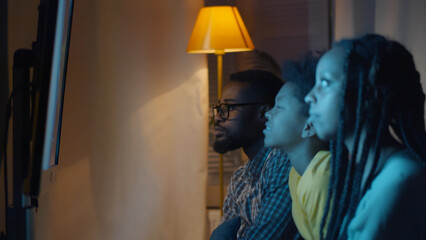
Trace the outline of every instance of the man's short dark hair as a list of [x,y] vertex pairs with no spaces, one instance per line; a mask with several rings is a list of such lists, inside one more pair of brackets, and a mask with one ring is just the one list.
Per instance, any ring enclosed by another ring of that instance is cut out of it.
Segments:
[[315,84],[315,77],[316,67],[320,57],[323,54],[320,52],[308,52],[298,61],[284,61],[282,67],[282,77],[285,82],[291,82],[295,84],[296,90],[294,93],[295,97],[304,105],[302,112],[305,116],[309,116],[309,105],[305,103],[304,98],[313,87]]
[[230,81],[234,81],[239,82],[248,83],[250,88],[259,100],[273,106],[274,104],[275,97],[278,92],[283,84],[282,80],[274,74],[270,72],[262,70],[248,70],[235,73],[230,75]]

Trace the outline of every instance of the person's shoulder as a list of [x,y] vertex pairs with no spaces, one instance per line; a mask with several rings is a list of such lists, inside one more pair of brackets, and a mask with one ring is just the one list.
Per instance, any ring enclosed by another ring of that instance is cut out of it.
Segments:
[[291,167],[291,163],[286,153],[285,153],[278,149],[270,149],[269,153],[263,167],[262,172],[262,177],[267,184],[278,185],[287,184],[289,174]]
[[265,162],[265,168],[274,169],[275,169],[282,167],[286,167],[290,166],[291,168],[291,163],[289,159],[287,154],[280,150],[275,148],[271,149],[267,149],[268,154],[267,155]]
[[233,173],[231,177],[230,185],[231,183],[231,185],[239,182],[242,181],[243,175],[247,168],[248,162],[245,162],[245,163],[237,168]]
[[377,239],[387,239],[391,236],[396,239],[399,234],[408,235],[418,230],[416,226],[424,224],[425,215],[426,211],[424,203],[426,200],[426,181],[425,168],[415,155],[407,150],[403,150],[394,154],[387,159],[386,163],[380,172],[374,179],[371,185],[362,198],[358,206],[356,215],[352,220],[348,229],[349,234],[357,238],[362,235],[369,236],[376,236]]
[[413,182],[411,181],[423,180],[423,185],[425,182],[425,172],[426,168],[425,167],[414,154],[407,150],[402,150],[390,156],[379,175],[383,175],[383,178],[389,180],[393,180],[394,183],[398,183],[403,184],[407,182]]
[[308,173],[314,174],[318,173],[323,174],[324,172],[329,173],[331,170],[331,154],[329,151],[321,150],[314,157],[307,167],[305,172],[310,172]]
[[318,195],[326,195],[328,192],[328,188],[329,180],[331,172],[331,156],[330,152],[326,151],[319,151],[309,165],[301,177],[299,184],[299,191],[305,194],[309,194],[318,197]]
[[413,154],[407,150],[403,150],[394,154],[387,160],[385,165],[383,168],[373,181],[371,187],[375,192],[380,194],[385,193],[397,196],[417,195],[422,193],[426,187],[426,169],[414,154]]

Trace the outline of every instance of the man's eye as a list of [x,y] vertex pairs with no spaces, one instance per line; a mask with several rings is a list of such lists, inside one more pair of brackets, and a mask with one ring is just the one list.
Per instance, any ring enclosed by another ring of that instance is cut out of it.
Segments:
[[321,79],[320,82],[320,86],[323,87],[327,87],[331,84],[330,83],[329,81],[325,79]]
[[225,107],[221,107],[217,109],[221,112],[226,112],[227,110],[227,108]]

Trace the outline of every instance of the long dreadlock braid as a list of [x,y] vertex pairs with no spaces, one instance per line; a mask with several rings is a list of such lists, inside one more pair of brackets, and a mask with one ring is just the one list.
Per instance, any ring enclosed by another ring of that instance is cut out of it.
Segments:
[[[338,216],[340,216],[341,207],[340,209],[339,204],[339,199],[335,196],[341,196],[343,190],[345,179],[344,173],[347,168],[348,161],[342,161],[343,159],[347,160],[348,153],[346,148],[343,143],[343,135],[341,136],[339,135],[343,134],[345,127],[345,122],[340,121],[338,133],[338,137],[334,140],[330,141],[330,148],[332,156],[332,163],[331,161],[332,168],[328,190],[327,202],[325,206],[323,218],[321,224],[320,238],[324,237],[322,229],[324,229],[330,209],[331,207],[331,215],[329,220],[330,222],[327,234],[327,236],[334,235],[335,231],[340,228],[341,221],[339,221]],[[345,114],[344,113],[345,105],[344,96],[342,96],[342,101],[340,101],[340,107],[339,118],[343,118]],[[346,93],[346,82],[343,82],[342,86],[342,90]],[[334,228],[330,228],[331,223],[335,223],[339,225]]]
[[[374,179],[383,143],[382,136],[390,127],[405,147],[425,166],[426,158],[426,136],[424,122],[424,105],[425,97],[420,82],[420,77],[415,67],[412,55],[399,43],[375,34],[370,34],[359,38],[341,41],[337,45],[347,49],[347,54],[344,69],[347,75],[344,83],[339,115],[340,119],[336,139],[331,142],[331,149],[333,157],[328,196],[321,225],[322,230],[325,226],[325,222],[329,220],[326,239],[345,239],[347,227],[355,212],[362,197],[369,188]],[[349,159],[344,142],[345,134],[352,129],[355,137],[353,150]],[[364,184],[362,183],[369,151],[372,149],[374,153],[371,169]],[[351,109],[355,109],[355,126],[348,126],[345,120],[345,113]],[[365,138],[361,138],[361,129],[368,129]],[[362,146],[362,152],[358,152],[359,146]],[[323,238],[323,231],[320,231],[320,237]],[[330,206],[332,210],[328,216]]]

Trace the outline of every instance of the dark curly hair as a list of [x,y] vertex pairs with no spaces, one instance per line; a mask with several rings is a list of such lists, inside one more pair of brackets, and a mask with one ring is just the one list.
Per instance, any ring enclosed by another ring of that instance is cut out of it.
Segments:
[[[330,218],[327,231],[326,239],[345,239],[348,221],[343,221],[345,217],[352,219],[362,197],[374,179],[374,175],[383,144],[383,134],[392,130],[398,139],[424,166],[426,161],[426,137],[424,121],[424,104],[425,98],[420,81],[420,76],[415,67],[413,57],[405,47],[397,42],[376,34],[369,34],[359,38],[349,39],[339,42],[334,46],[340,46],[347,50],[344,66],[347,80],[343,83],[344,94],[341,99],[339,116],[340,120],[336,138],[331,142],[332,156],[332,170],[327,203],[324,212],[321,230],[325,227],[326,218]],[[372,169],[361,191],[361,183],[368,156],[369,150],[373,150],[374,156]],[[350,157],[344,143],[344,137],[348,129],[354,129],[355,142]],[[356,116],[354,125],[343,120],[348,109]],[[368,130],[365,140],[361,140],[360,135],[363,128]],[[362,146],[362,151],[358,152],[358,146]],[[331,215],[327,215],[331,207]],[[319,231],[322,239],[323,231]],[[360,159],[359,163],[353,159]]]
[[295,97],[302,103],[303,103],[302,114],[308,117],[309,115],[309,105],[305,103],[304,99],[305,97],[315,84],[315,78],[316,66],[323,52],[315,52],[312,51],[305,53],[299,61],[284,61],[282,65],[282,77],[285,82],[290,82],[296,85],[296,90],[294,93]]

